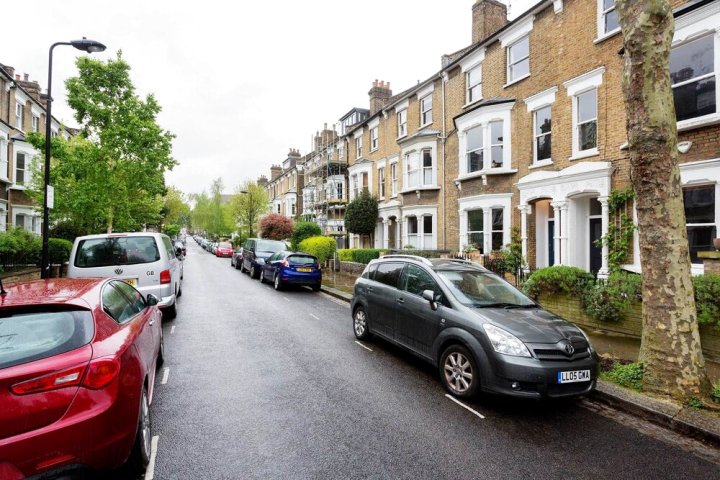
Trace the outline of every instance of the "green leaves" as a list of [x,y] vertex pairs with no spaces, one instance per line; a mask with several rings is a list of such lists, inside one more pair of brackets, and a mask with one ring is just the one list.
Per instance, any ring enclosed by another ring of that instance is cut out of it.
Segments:
[[360,195],[353,200],[347,207],[345,215],[345,227],[348,232],[363,235],[371,235],[375,230],[378,219],[378,203],[376,199],[371,196],[369,192],[363,191]]
[[[148,224],[159,225],[162,221],[161,212],[165,190],[164,173],[176,164],[171,155],[173,135],[161,128],[155,121],[160,107],[151,95],[144,100],[137,97],[129,75],[130,67],[118,53],[117,59],[105,62],[81,56],[76,63],[80,75],[67,80],[68,103],[75,111],[75,118],[81,128],[81,134],[68,140],[58,137],[52,139],[51,183],[55,188],[55,207],[51,212],[53,220],[68,222],[84,233],[95,233],[105,231],[136,231]],[[29,193],[37,202],[42,203],[42,175],[33,175],[34,181]],[[35,133],[29,139],[37,149],[44,150],[44,137]]]

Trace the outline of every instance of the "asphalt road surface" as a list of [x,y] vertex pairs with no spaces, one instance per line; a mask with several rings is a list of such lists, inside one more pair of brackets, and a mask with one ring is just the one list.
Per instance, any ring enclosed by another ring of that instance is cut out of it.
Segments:
[[361,344],[354,339],[348,305],[305,288],[280,292],[230,267],[230,259],[213,257],[189,239],[183,288],[176,320],[164,323],[166,361],[158,377],[152,409],[155,451],[145,479],[508,479],[720,479],[720,456],[717,451],[586,400],[531,402],[488,397],[462,405],[447,396],[433,368],[379,339]]

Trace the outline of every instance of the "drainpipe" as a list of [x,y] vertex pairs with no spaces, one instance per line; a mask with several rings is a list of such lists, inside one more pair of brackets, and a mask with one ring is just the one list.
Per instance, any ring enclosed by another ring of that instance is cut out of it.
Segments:
[[445,85],[447,77],[447,73],[443,71],[440,75],[441,81],[442,99],[442,134],[441,138],[442,166],[442,196],[441,201],[443,216],[442,229],[443,249],[447,249],[447,240],[446,236],[447,232],[447,220],[446,197],[447,193],[446,182],[446,118],[445,119],[446,111],[445,105],[446,101],[446,92]]

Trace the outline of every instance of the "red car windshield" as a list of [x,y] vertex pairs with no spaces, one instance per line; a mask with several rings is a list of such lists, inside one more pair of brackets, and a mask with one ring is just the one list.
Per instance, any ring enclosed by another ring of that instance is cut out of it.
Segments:
[[217,248],[228,249],[232,249],[232,247],[231,243],[225,242],[220,242]]
[[67,352],[75,349],[90,342],[94,334],[94,325],[92,313],[86,310],[68,311],[33,311],[17,310],[1,312],[0,317],[0,369],[22,364]]

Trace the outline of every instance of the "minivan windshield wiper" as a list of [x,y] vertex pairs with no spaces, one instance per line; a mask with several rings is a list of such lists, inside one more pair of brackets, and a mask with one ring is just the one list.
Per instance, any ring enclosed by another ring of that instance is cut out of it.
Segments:
[[505,303],[497,302],[499,303],[479,304],[474,305],[479,308],[503,308],[507,309],[524,308],[538,308],[537,304],[523,304]]

